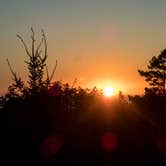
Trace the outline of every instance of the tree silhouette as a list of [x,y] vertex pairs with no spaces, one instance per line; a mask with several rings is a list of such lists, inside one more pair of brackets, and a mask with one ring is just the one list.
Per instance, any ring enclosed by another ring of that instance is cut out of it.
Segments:
[[[8,59],[7,61],[12,77],[13,81],[12,85],[8,88],[8,92],[5,97],[0,97],[0,129],[1,133],[0,142],[0,152],[6,156],[0,158],[8,158],[13,161],[29,160],[31,161],[50,160],[66,165],[99,165],[98,163],[105,165],[110,165],[119,161],[117,165],[120,165],[122,160],[127,165],[133,165],[133,160],[141,165],[145,163],[151,165],[153,161],[165,160],[165,132],[166,127],[165,96],[133,96],[129,96],[129,101],[122,92],[119,92],[119,97],[109,100],[105,100],[102,92],[95,87],[92,89],[84,89],[80,87],[75,87],[76,80],[74,80],[73,85],[59,81],[52,83],[52,79],[57,65],[57,62],[50,76],[48,73],[46,61],[48,56],[46,38],[42,30],[42,37],[40,42],[37,46],[33,29],[31,29],[31,51],[27,46],[22,37],[18,35],[18,37],[21,41],[28,57],[26,62],[28,69],[28,82],[24,83],[22,79],[16,75]],[[140,75],[145,77],[152,87],[147,89],[146,93],[153,93],[163,95],[165,94],[165,67],[166,49],[157,57],[153,57],[147,71],[139,70]]]
[[[23,38],[19,35],[16,36],[19,38],[23,45],[27,55],[28,55],[28,61],[25,61],[27,65],[28,71],[28,78],[29,78],[27,87],[20,77],[18,77],[16,73],[13,70],[8,59],[7,60],[8,65],[13,77],[13,82],[11,86],[9,86],[7,95],[5,96],[8,98],[14,98],[23,97],[27,95],[36,95],[45,90],[47,91],[51,83],[51,81],[54,75],[57,65],[57,60],[55,66],[50,76],[49,76],[47,67],[46,60],[48,56],[47,51],[47,43],[45,34],[43,30],[41,32],[41,39],[38,45],[36,43],[35,34],[33,28],[31,28],[31,50],[27,48],[29,47],[27,45],[24,41]],[[44,76],[46,72],[46,79],[44,79]]]
[[138,70],[139,74],[144,77],[145,77],[145,79],[149,84],[152,87],[148,88],[145,88],[145,93],[148,94],[153,94],[161,96],[165,96],[166,94],[166,86],[165,88],[166,80],[166,49],[165,49],[157,56],[153,56],[151,60],[149,61],[148,70],[144,71],[145,70]]

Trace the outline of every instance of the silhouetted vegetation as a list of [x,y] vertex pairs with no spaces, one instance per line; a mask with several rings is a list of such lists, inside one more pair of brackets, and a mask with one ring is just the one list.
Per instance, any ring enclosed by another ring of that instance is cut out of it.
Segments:
[[140,75],[145,77],[147,82],[148,82],[151,87],[152,88],[146,88],[145,91],[146,94],[153,95],[166,96],[166,49],[164,50],[163,50],[159,56],[153,56],[151,60],[149,62],[148,69],[147,71],[139,70],[137,71],[141,74]]
[[[1,145],[2,159],[6,157],[12,161],[27,161],[53,160],[56,164],[63,165],[119,165],[123,164],[132,165],[145,165],[159,164],[160,161],[164,162],[166,155],[166,111],[165,80],[166,58],[165,50],[157,57],[153,57],[147,71],[138,70],[141,76],[145,76],[147,81],[152,85],[143,96],[129,96],[126,98],[121,91],[118,96],[108,99],[104,98],[102,92],[96,88],[90,89],[86,89],[58,81],[52,82],[53,77],[57,64],[56,60],[52,74],[49,76],[46,63],[47,55],[47,48],[46,37],[42,30],[42,38],[39,44],[35,48],[35,35],[32,28],[32,50],[30,51],[21,36],[18,36],[22,43],[29,58],[26,62],[28,70],[28,80],[27,84],[22,81],[13,70],[8,59],[7,62],[13,77],[13,82],[5,96],[0,98],[0,105],[1,109],[0,113],[1,137]],[[43,43],[44,55],[41,55],[41,49]],[[147,93],[151,91],[155,89],[155,93]]]

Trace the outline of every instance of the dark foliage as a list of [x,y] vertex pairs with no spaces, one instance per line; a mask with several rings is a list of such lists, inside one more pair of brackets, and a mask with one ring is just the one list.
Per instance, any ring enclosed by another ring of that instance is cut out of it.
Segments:
[[149,62],[148,69],[147,71],[139,70],[138,71],[141,76],[145,77],[147,82],[148,82],[151,87],[152,88],[146,88],[145,91],[147,95],[155,95],[166,96],[166,49],[164,50],[163,50],[159,56],[153,56],[151,60]]
[[[136,96],[130,96],[127,100],[121,91],[118,98],[105,99],[102,92],[96,89],[83,89],[80,87],[71,86],[58,81],[51,83],[55,68],[49,78],[47,70],[46,71],[47,79],[43,79],[47,56],[40,57],[39,52],[34,51],[30,54],[24,41],[19,37],[24,45],[26,52],[29,56],[29,61],[27,62],[29,74],[29,79],[27,87],[23,82],[14,72],[8,60],[8,64],[13,76],[13,83],[9,88],[9,90],[5,97],[0,98],[1,107],[0,114],[0,123],[1,135],[0,142],[1,160],[6,158],[11,161],[34,161],[49,160],[53,161],[58,165],[131,165],[157,165],[165,161],[166,153],[166,124],[165,120],[166,114],[166,100],[165,96],[152,95]],[[34,50],[34,34],[32,29],[32,50]],[[43,31],[42,40],[46,41]],[[39,49],[41,44],[36,48]],[[35,52],[38,54],[32,54]],[[46,42],[45,49],[46,50]]]

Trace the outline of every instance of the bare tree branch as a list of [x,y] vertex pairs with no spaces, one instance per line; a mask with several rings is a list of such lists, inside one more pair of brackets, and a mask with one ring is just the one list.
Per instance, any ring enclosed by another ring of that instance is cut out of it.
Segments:
[[35,45],[35,34],[33,28],[31,28],[32,36],[31,34],[32,44],[32,54],[31,52],[32,56],[33,58],[35,55],[34,51],[35,47],[34,49]]
[[22,37],[19,35],[16,36],[20,39],[20,40],[22,43],[27,54],[31,59],[31,56],[28,50],[27,46],[24,41]]
[[57,59],[54,67],[54,68],[50,77],[50,83],[53,78],[55,71],[57,67],[57,63],[58,65]]
[[35,56],[37,56],[38,52],[42,52],[40,51],[39,50],[43,42],[43,36],[38,46],[37,47],[36,51]]
[[41,30],[44,42],[44,57],[42,63],[44,63],[45,59],[46,61],[47,55],[47,43],[45,34],[43,29]]
[[8,59],[6,59],[7,62],[10,70],[14,78],[13,80],[18,80],[16,74],[13,70]]
[[46,77],[47,77],[46,79],[47,87],[50,83],[50,81],[48,69],[47,64],[46,67]]

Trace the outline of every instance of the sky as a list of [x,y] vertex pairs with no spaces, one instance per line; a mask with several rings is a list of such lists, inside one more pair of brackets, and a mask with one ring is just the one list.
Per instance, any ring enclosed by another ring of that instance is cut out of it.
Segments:
[[40,38],[40,30],[44,29],[47,37],[48,49],[48,57],[47,61],[50,73],[54,65],[58,59],[58,66],[55,75],[54,80],[60,80],[72,84],[73,80],[77,78],[76,86],[79,86],[91,88],[96,85],[99,89],[107,85],[111,85],[116,91],[120,90],[126,94],[142,94],[147,83],[138,74],[138,69],[146,69],[148,62],[152,56],[157,56],[166,46],[166,0],[78,0],[0,0],[0,88],[0,95],[5,93],[8,87],[11,83],[11,74],[7,65],[6,60],[8,58],[14,69],[26,82],[27,78],[27,71],[24,61],[28,58],[19,40],[17,39],[16,34],[20,34],[30,47],[30,29],[32,26],[35,32],[37,42]]

